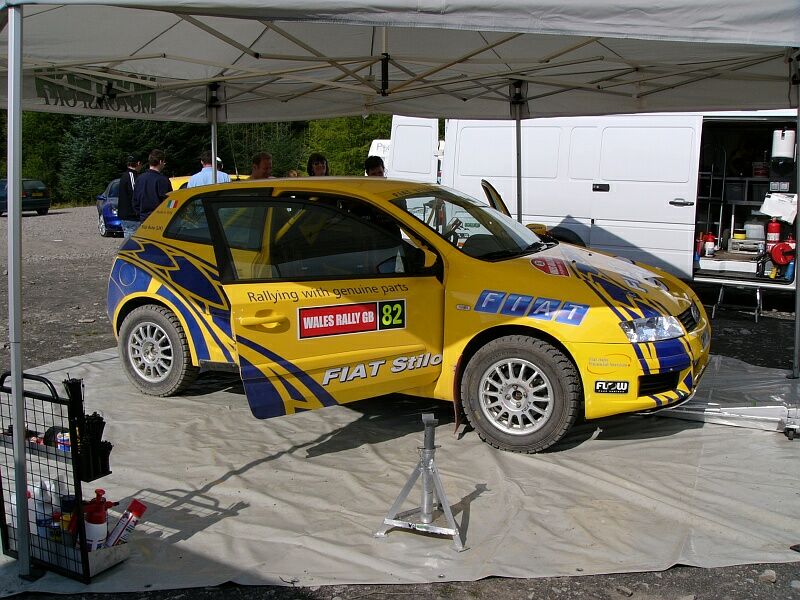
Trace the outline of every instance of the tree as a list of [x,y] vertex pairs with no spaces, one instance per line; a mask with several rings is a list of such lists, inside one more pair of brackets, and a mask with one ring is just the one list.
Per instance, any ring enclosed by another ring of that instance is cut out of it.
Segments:
[[388,139],[391,132],[391,115],[371,115],[366,117],[346,117],[314,121],[309,122],[308,153],[319,152],[326,156],[332,175],[352,175],[356,176],[364,174],[363,163],[367,156],[372,139]]
[[277,122],[273,123],[241,124],[225,124],[220,126],[220,144],[224,149],[224,153],[233,157],[234,163],[225,162],[228,173],[233,172],[232,167],[237,166],[239,174],[250,174],[253,155],[260,152],[270,152],[273,156],[273,173],[277,176],[283,176],[291,169],[304,170],[305,164],[307,129],[307,122]]

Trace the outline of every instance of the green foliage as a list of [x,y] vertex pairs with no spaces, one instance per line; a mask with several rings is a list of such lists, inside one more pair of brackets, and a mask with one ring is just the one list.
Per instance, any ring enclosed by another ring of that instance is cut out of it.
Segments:
[[208,127],[201,125],[96,117],[74,117],[72,125],[64,137],[61,146],[61,157],[62,167],[59,198],[79,204],[92,203],[95,195],[103,190],[109,181],[118,176],[125,168],[126,157],[131,154],[141,159],[144,166],[151,149],[158,148],[166,152],[167,164],[164,173],[169,176],[191,174],[199,169],[198,157],[208,140]]
[[[313,121],[309,122],[308,154],[320,151],[328,160],[331,175],[358,176],[364,173],[363,164],[368,154],[369,148],[373,139],[389,139],[391,131],[391,115],[371,115],[366,117],[347,117]],[[305,170],[305,162],[302,169]]]
[[[145,163],[152,148],[161,148],[167,155],[167,165],[164,172],[167,176],[190,175],[199,169],[199,155],[206,148],[210,148],[210,125],[29,112],[22,114],[22,177],[42,179],[49,186],[55,201],[76,204],[91,204],[98,193],[125,169],[125,158],[131,153]],[[273,173],[282,177],[292,168],[305,175],[307,158],[311,152],[322,152],[328,159],[333,175],[361,175],[370,144],[373,139],[390,137],[391,116],[375,115],[365,118],[354,117],[305,122],[242,124],[221,124],[219,128],[218,152],[227,173],[250,174],[252,155],[263,150],[273,154]],[[2,110],[0,168],[5,176],[5,133],[7,118]]]
[[273,156],[273,175],[284,176],[289,169],[304,170],[306,149],[307,127],[306,122],[278,122],[276,123],[239,124],[224,124],[219,127],[219,142],[220,156],[224,162],[226,172],[230,174],[238,170],[239,174],[250,174],[253,156],[260,152],[270,152]]

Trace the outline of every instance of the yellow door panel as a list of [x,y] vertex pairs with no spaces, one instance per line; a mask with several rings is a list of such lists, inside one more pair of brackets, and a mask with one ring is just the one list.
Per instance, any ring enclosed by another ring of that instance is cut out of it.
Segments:
[[309,282],[239,283],[224,286],[232,307],[232,323],[240,360],[240,369],[249,403],[255,416],[264,418],[348,402],[413,388],[433,382],[440,374],[442,358],[442,284],[433,276]]

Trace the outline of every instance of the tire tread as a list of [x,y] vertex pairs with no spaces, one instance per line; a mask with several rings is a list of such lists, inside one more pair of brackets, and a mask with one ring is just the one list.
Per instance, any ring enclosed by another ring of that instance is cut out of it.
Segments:
[[489,342],[476,352],[470,359],[471,364],[477,356],[490,353],[497,349],[512,345],[519,347],[527,347],[552,356],[555,367],[563,374],[560,380],[566,389],[568,395],[577,401],[567,403],[567,413],[561,424],[561,427],[548,438],[543,441],[525,446],[513,446],[491,438],[485,435],[480,426],[476,424],[477,419],[467,407],[469,390],[466,389],[466,372],[462,375],[461,386],[462,405],[468,421],[484,442],[495,448],[506,451],[529,454],[540,452],[560,441],[576,420],[581,402],[582,389],[579,374],[573,362],[560,350],[544,340],[535,337],[517,334],[500,337]]
[[[188,339],[178,319],[172,311],[162,306],[151,304],[146,304],[135,309],[127,316],[125,320],[135,318],[141,314],[159,314],[169,322],[177,334],[179,343],[178,347],[174,349],[175,353],[180,352],[183,356],[181,370],[176,376],[177,380],[176,384],[162,391],[152,390],[141,382],[128,375],[136,387],[149,395],[160,397],[167,397],[177,395],[193,384],[199,373],[199,368],[192,365]],[[127,342],[120,334],[119,341],[120,356],[125,363],[126,373],[129,373],[131,368],[128,364],[123,347]]]

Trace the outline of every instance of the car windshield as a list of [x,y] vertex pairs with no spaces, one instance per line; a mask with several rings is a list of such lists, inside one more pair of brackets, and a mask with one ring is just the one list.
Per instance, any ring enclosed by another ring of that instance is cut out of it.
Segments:
[[422,194],[415,194],[392,200],[393,204],[416,218],[467,255],[484,260],[501,260],[540,251],[556,243],[542,239],[522,224],[492,208],[456,191],[443,188]]

